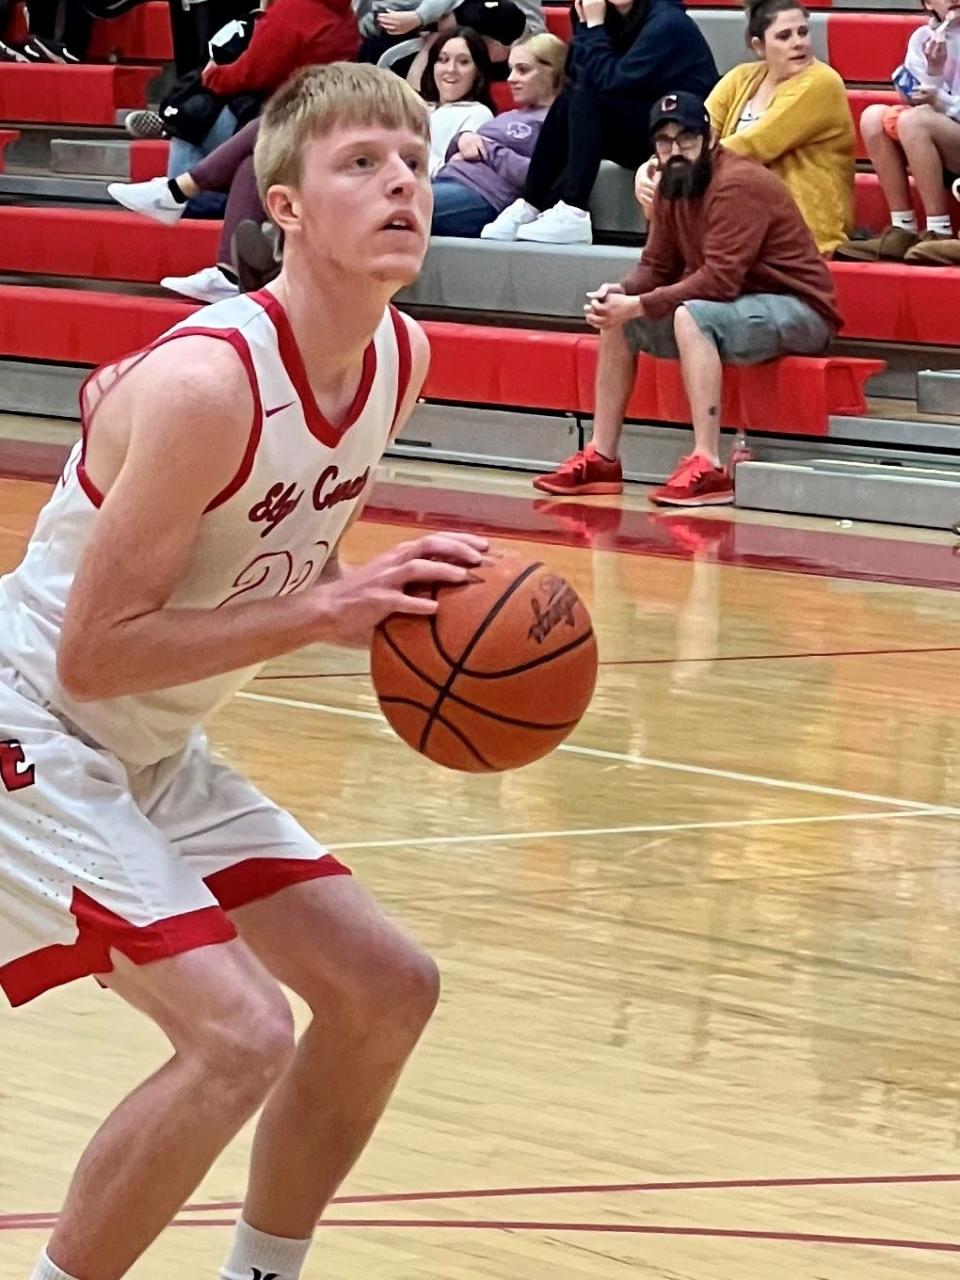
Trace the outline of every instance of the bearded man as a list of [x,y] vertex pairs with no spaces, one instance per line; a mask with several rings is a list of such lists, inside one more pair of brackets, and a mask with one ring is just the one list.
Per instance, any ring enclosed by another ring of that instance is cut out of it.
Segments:
[[680,361],[695,442],[663,486],[648,495],[658,505],[686,507],[730,503],[734,498],[732,477],[719,460],[723,364],[752,365],[790,354],[824,354],[841,324],[831,275],[784,183],[760,164],[717,146],[702,99],[681,91],[663,97],[653,108],[650,130],[662,175],[653,207],[650,236],[641,261],[621,284],[606,283],[586,297],[585,320],[601,334],[592,443],[533,484],[544,492],[566,496],[621,493],[623,484],[619,448],[625,410],[634,385],[639,353]]

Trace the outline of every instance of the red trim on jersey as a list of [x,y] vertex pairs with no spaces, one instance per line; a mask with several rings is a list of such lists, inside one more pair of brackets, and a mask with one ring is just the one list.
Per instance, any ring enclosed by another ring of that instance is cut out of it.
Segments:
[[306,858],[251,858],[205,877],[205,883],[217,899],[223,911],[227,912],[272,895],[284,888],[313,879],[341,875],[352,875],[351,871],[329,853],[314,859]]
[[336,427],[327,420],[317,404],[310,384],[300,349],[285,311],[279,300],[270,290],[265,288],[250,295],[268,314],[276,330],[280,357],[300,401],[307,426],[312,435],[331,448],[335,447],[360,416],[366,406],[377,369],[376,345],[371,341],[364,352],[361,378],[355,396],[340,426]]
[[397,392],[394,415],[389,438],[392,440],[397,428],[402,405],[408,390],[412,371],[412,352],[409,327],[403,315],[397,308],[390,306],[390,313],[397,345],[398,365]]
[[[90,478],[85,466],[86,452],[90,430],[97,411],[111,393],[147,355],[174,340],[185,337],[203,336],[229,342],[241,360],[247,375],[253,399],[253,416],[247,445],[237,473],[223,490],[213,498],[205,509],[205,513],[223,504],[243,486],[251,472],[262,432],[263,417],[261,400],[252,355],[243,334],[237,329],[221,329],[198,326],[189,326],[164,335],[144,348],[94,370],[83,383],[80,390],[81,428],[82,438],[80,459],[77,468],[77,479],[83,491],[94,506],[99,509],[105,497]],[[89,384],[99,378],[105,370],[127,361],[127,366],[103,393],[87,416],[85,394]]]
[[24,1004],[51,989],[78,979],[112,972],[110,950],[117,950],[137,965],[144,965],[204,946],[228,941],[236,937],[236,929],[219,906],[212,906],[181,914],[143,926],[134,925],[112,912],[78,889],[74,889],[71,911],[77,921],[78,933],[74,943],[50,945],[0,966],[0,986],[13,1007]]

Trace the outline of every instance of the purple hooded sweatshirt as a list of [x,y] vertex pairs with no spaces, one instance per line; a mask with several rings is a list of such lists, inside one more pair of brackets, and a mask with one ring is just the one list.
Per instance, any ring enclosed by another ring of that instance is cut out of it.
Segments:
[[500,212],[522,195],[533,151],[547,112],[546,106],[535,109],[520,108],[505,112],[482,126],[477,132],[486,142],[487,160],[467,161],[460,158],[450,162],[449,157],[457,152],[457,138],[447,151],[448,161],[434,178],[435,182],[454,181],[478,194]]

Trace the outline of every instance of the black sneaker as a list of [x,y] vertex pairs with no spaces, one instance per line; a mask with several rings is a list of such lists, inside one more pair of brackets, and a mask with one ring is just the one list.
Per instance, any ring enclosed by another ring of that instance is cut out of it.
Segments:
[[24,47],[24,52],[30,62],[64,65],[79,65],[81,60],[62,43],[51,39],[36,37],[32,37]]
[[5,41],[0,40],[0,62],[11,63],[28,63],[30,60],[26,55],[24,51]]
[[265,233],[260,225],[250,220],[243,220],[238,226],[232,238],[232,255],[242,293],[256,292],[272,281],[279,274],[281,267],[277,251],[277,234],[275,228],[271,228],[272,234]]
[[163,120],[156,111],[148,109],[139,109],[128,113],[124,120],[124,126],[127,133],[134,138],[143,139],[160,139],[166,136]]

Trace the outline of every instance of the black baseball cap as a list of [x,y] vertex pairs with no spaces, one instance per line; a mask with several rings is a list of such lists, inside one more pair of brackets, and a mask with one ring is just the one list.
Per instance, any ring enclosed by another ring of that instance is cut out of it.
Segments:
[[675,123],[692,132],[708,135],[711,128],[711,121],[703,100],[696,95],[685,91],[679,91],[664,96],[656,103],[651,112],[649,128],[651,136],[667,123]]

